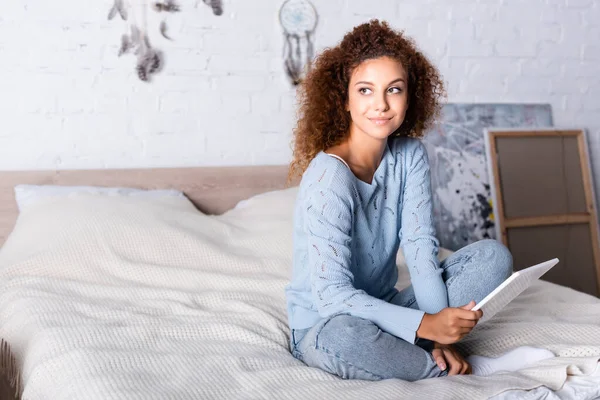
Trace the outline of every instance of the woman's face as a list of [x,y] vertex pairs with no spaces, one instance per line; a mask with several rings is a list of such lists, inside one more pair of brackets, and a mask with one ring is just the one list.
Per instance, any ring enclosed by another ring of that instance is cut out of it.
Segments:
[[351,123],[350,130],[351,134],[365,134],[376,139],[385,139],[398,129],[403,122],[408,106],[408,79],[406,71],[400,62],[388,57],[383,57],[375,59],[367,60],[358,65],[354,70],[349,83],[347,111],[351,114]]

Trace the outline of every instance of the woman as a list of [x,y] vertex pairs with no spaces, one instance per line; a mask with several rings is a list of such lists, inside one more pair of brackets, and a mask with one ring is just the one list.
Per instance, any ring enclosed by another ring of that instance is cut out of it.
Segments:
[[[501,369],[513,370],[552,355],[548,350],[521,347],[497,359],[473,356],[467,361],[451,346],[471,331],[483,313],[469,310],[508,277],[513,269],[511,253],[497,241],[485,240],[463,248],[440,264],[437,257],[438,245],[433,225],[429,166],[425,149],[419,140],[436,116],[444,89],[437,70],[408,38],[377,20],[354,28],[336,47],[325,50],[318,58],[302,86],[300,116],[295,134],[294,155],[289,177],[302,174],[295,211],[293,277],[286,289],[292,355],[305,363],[341,377],[373,380],[396,378],[412,381],[426,378],[467,373],[489,374]],[[395,260],[399,245],[403,249],[413,285],[399,293],[394,287],[398,278]]]

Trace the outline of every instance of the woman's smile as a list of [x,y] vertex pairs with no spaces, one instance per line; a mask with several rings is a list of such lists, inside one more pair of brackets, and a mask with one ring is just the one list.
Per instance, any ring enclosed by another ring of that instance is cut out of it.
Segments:
[[380,126],[386,125],[388,123],[393,119],[391,118],[385,118],[377,117],[375,118],[369,118],[369,120],[375,124],[375,125]]

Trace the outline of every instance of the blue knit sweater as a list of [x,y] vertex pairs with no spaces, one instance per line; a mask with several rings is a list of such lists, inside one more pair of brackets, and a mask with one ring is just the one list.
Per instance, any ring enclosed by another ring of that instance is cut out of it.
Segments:
[[[370,320],[386,331],[411,343],[415,342],[417,330],[425,312],[435,313],[448,306],[447,293],[437,258],[439,244],[436,238],[432,218],[431,186],[428,159],[424,146],[419,140],[410,138],[388,139],[382,160],[375,173],[371,184],[359,180],[341,160],[321,152],[312,160],[301,181],[295,207],[293,270],[292,279],[286,289],[289,326],[294,329],[309,329],[321,319],[340,314],[347,314]],[[419,310],[402,307],[394,303],[398,274],[395,260],[399,246],[403,248]]]

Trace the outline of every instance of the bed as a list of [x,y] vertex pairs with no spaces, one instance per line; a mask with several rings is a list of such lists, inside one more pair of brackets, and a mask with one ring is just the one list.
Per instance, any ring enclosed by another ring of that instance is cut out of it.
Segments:
[[[600,299],[554,284],[540,281],[461,342],[460,350],[493,357],[519,344],[546,347],[559,356],[518,372],[496,374],[490,377],[456,376],[409,383],[394,379],[378,382],[346,381],[302,364],[290,355],[283,288],[290,277],[292,210],[296,187],[286,188],[284,166],[261,167],[179,168],[115,170],[0,172],[0,257],[0,337],[10,345],[24,399],[276,399],[327,398],[332,399],[465,398],[592,399],[600,397]],[[41,197],[18,210],[15,199],[16,184],[139,188],[148,190],[173,189],[186,195],[137,196],[121,192],[81,192]],[[402,254],[398,252],[399,289],[409,284]],[[441,259],[450,252],[440,251]]]

